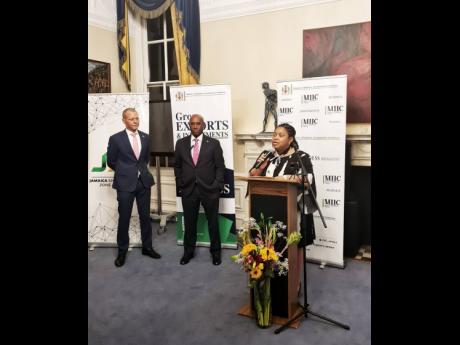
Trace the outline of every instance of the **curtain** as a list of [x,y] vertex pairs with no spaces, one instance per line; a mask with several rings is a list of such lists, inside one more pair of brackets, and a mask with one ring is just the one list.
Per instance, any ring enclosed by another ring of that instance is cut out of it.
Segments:
[[177,63],[178,65],[180,84],[198,84],[200,71],[200,25],[199,0],[176,0],[171,7],[171,12]]
[[200,25],[199,0],[117,0],[117,23],[119,60],[120,70],[129,90],[131,90],[130,57],[129,46],[128,17],[128,6],[135,13],[139,14],[141,17],[150,19],[159,17],[169,8],[171,8],[171,12],[176,58],[179,74],[180,84],[198,84],[200,71]]
[[119,66],[120,71],[129,91],[131,91],[131,81],[130,58],[129,36],[128,21],[128,5],[134,13],[136,13],[145,18],[155,18],[162,15],[170,6],[174,0],[117,0],[117,38],[118,44]]
[[151,19],[156,18],[162,15],[170,6],[175,0],[126,0],[131,10],[135,13],[140,15],[141,17]]
[[130,59],[129,41],[128,20],[128,13],[126,4],[124,0],[117,0],[117,40],[118,44],[119,66],[120,71],[129,91],[131,90],[131,82]]

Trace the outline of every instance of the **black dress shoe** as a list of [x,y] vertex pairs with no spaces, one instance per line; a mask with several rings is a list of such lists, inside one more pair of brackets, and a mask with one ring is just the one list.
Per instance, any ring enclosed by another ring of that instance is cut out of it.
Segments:
[[120,267],[124,265],[126,257],[126,254],[118,254],[118,255],[115,261],[115,265],[116,267]]
[[218,253],[212,253],[212,261],[214,265],[220,265],[221,263],[221,256],[220,252],[216,252]]
[[145,249],[143,247],[142,251],[142,255],[146,255],[155,259],[157,259],[161,258],[161,255],[155,251],[154,252],[153,248]]
[[183,265],[187,264],[192,259],[194,255],[192,254],[184,254],[180,261],[180,264]]

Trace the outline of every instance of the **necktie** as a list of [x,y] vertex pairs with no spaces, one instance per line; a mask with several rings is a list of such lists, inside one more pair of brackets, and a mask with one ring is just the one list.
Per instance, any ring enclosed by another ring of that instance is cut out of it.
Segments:
[[193,156],[192,156],[195,167],[196,166],[198,159],[199,151],[199,147],[198,142],[199,144],[199,139],[197,138],[194,139],[195,143],[193,149]]
[[137,160],[138,158],[139,160],[139,147],[138,142],[136,137],[136,133],[132,133],[129,135],[132,135],[133,139],[133,150]]

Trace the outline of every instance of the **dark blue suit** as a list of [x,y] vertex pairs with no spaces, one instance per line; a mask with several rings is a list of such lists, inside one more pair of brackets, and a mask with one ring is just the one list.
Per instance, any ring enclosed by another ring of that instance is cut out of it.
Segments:
[[117,190],[117,194],[119,218],[117,237],[117,241],[119,253],[126,253],[129,245],[129,238],[128,234],[130,221],[134,199],[136,199],[140,221],[142,244],[143,248],[147,249],[152,248],[152,230],[150,218],[151,187],[155,184],[154,179],[148,168],[150,154],[148,134],[138,131],[141,142],[141,148],[139,159],[136,158],[126,131],[124,130],[113,135],[109,139],[107,154],[107,161],[108,165],[115,173],[113,184],[113,188]]

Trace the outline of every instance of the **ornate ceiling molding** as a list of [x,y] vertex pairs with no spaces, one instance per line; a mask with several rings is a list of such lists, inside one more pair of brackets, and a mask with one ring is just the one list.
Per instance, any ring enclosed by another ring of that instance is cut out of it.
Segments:
[[[200,18],[201,22],[215,21],[244,16],[252,15],[298,7],[343,0],[200,0]],[[116,10],[116,0],[88,0],[88,24],[94,26],[115,32],[117,31]]]
[[[92,26],[98,27],[108,31],[117,32],[117,23],[116,4],[116,0],[88,0],[88,24]],[[137,37],[141,26],[140,21],[140,17],[135,15],[130,11],[128,12],[129,20],[128,18],[129,26],[129,33],[130,37]]]
[[329,2],[340,1],[342,0],[200,0],[200,18],[201,22],[215,21],[232,18],[269,12],[310,5]]
[[88,25],[99,27],[107,30],[117,32],[117,19],[116,4],[116,0],[88,0]]

